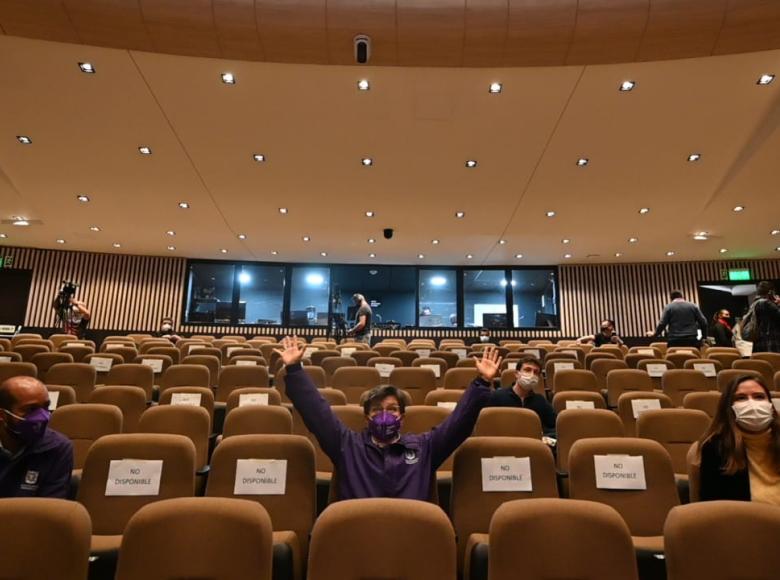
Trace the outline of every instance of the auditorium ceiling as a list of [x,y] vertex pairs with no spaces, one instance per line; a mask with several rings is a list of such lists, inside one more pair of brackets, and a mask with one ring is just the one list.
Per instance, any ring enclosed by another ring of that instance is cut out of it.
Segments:
[[[780,80],[761,75],[780,74],[780,49],[688,59],[544,67],[411,67],[290,64],[186,56],[63,43],[0,35],[0,232],[0,245],[233,260],[478,265],[674,261],[780,257]],[[15,218],[27,218],[29,226],[10,225]],[[383,228],[394,228],[393,239],[383,239]],[[234,84],[223,83],[222,73],[233,74]],[[90,63],[94,72],[82,72],[78,63]],[[369,90],[358,89],[361,79],[369,82]]]

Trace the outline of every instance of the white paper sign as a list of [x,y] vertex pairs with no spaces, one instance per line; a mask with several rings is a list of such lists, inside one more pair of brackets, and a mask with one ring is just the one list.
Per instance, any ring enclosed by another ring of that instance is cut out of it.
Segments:
[[10,363],[11,361],[11,357],[9,356],[0,356],[0,363]]
[[451,410],[454,410],[457,405],[457,402],[451,401],[439,401],[438,403],[437,401],[437,406]]
[[238,366],[257,366],[257,361],[253,360],[238,360],[234,363]]
[[341,356],[351,356],[357,349],[358,348],[352,347],[347,347],[342,349],[341,350]]
[[235,352],[244,348],[243,346],[231,346],[226,349],[226,353],[228,358]]
[[256,406],[258,405],[265,406],[269,405],[269,397],[268,393],[244,393],[239,395],[239,400],[238,407],[247,406]]
[[201,350],[207,348],[207,345],[203,344],[194,344],[190,345],[188,350],[188,354],[192,354],[194,351]]
[[310,359],[313,353],[320,349],[318,349],[313,347],[307,347],[304,351],[303,358]]
[[287,460],[261,459],[237,459],[236,464],[236,475],[234,489],[234,495],[284,495],[286,490]]
[[59,397],[60,395],[60,391],[49,391],[49,411],[53,411],[57,409]]
[[717,375],[716,369],[714,363],[694,363],[693,365],[694,369],[703,373],[707,377],[716,377]]
[[430,357],[431,353],[431,349],[417,349],[416,351],[419,356],[423,358],[427,358]]
[[653,364],[649,364],[645,367],[650,377],[662,377],[667,370],[667,365],[659,363],[655,363]]
[[454,352],[459,358],[460,359],[465,359],[467,355],[467,349],[452,349],[451,353],[452,352]]
[[541,359],[541,353],[539,349],[527,349],[523,351],[523,354],[527,355],[532,356],[538,359]]
[[572,362],[554,362],[553,364],[555,372],[562,370],[565,370],[574,369],[574,363]]
[[79,343],[73,342],[66,342],[61,345],[61,347],[83,346]]
[[171,397],[171,405],[198,406],[200,406],[201,402],[202,395],[199,393],[173,393]]
[[379,373],[381,378],[388,378],[395,367],[395,365],[391,364],[381,363],[377,363],[375,367]]
[[433,371],[436,378],[440,378],[441,374],[440,365],[436,364],[423,364],[419,366],[421,367],[419,368],[427,368],[432,370]]
[[594,460],[597,489],[626,490],[646,490],[646,485],[643,456],[618,455],[594,455]]
[[655,356],[655,351],[651,348],[641,349],[641,348],[637,350],[638,355],[639,354],[646,355]]
[[111,460],[110,463],[105,493],[106,496],[158,496],[163,466],[163,460],[148,460],[124,459],[122,460]]
[[494,457],[492,458],[481,458],[482,470],[482,492],[532,492],[532,484],[530,462],[530,457]]
[[695,352],[692,350],[685,349],[683,350],[675,350],[674,353],[685,354],[691,354],[695,355]]
[[97,372],[107,372],[111,369],[113,362],[112,358],[100,357],[94,357],[90,359],[90,365],[94,367]]
[[595,405],[593,401],[575,400],[568,400],[567,399],[565,409],[595,409]]
[[633,415],[636,420],[644,412],[650,410],[661,410],[661,403],[659,399],[632,399],[631,402]]
[[157,374],[161,373],[163,369],[163,359],[148,359],[144,358],[140,363],[144,365],[152,368],[154,373]]
[[514,361],[508,361],[507,364],[507,369],[510,370],[516,370],[517,368],[518,362]]

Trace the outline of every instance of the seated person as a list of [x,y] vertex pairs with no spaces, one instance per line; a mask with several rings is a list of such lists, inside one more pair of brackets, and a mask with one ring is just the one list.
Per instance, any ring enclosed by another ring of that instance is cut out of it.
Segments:
[[154,336],[158,338],[165,338],[169,340],[174,343],[175,343],[182,338],[176,334],[173,329],[173,319],[169,317],[166,317],[161,320],[160,330],[154,333]]
[[71,442],[59,433],[47,428],[50,416],[49,407],[49,394],[44,384],[32,377],[20,376],[9,378],[0,385],[0,497],[33,497],[66,498],[68,494],[73,464],[73,447]]
[[701,439],[700,495],[702,500],[734,500],[763,502],[780,506],[780,425],[777,414],[772,404],[769,390],[762,379],[749,376],[736,377],[722,394],[716,414],[710,427]]
[[482,327],[480,331],[479,340],[482,343],[490,342],[491,337],[490,330],[487,328]]
[[605,319],[601,323],[599,332],[593,335],[584,336],[577,339],[577,343],[592,343],[597,347],[607,344],[623,345],[623,341],[620,339],[615,330],[615,322],[609,319]]
[[496,350],[488,347],[477,362],[479,375],[466,390],[454,411],[444,422],[429,432],[420,434],[400,434],[406,402],[403,390],[387,385],[376,387],[367,394],[362,402],[367,426],[362,432],[355,432],[345,426],[332,411],[309,376],[303,371],[300,363],[304,350],[295,337],[283,339],[282,359],[286,367],[286,392],[308,429],[314,434],[323,450],[333,462],[338,483],[337,494],[338,499],[377,497],[407,498],[428,501],[437,469],[471,433],[481,410],[490,399],[490,385],[500,366],[501,361]]
[[555,438],[556,414],[553,408],[544,395],[534,392],[534,387],[539,383],[541,372],[541,364],[538,359],[532,356],[527,356],[520,359],[517,366],[515,383],[511,387],[500,388],[493,392],[488,407],[514,407],[527,408],[535,412],[540,418],[544,435]]

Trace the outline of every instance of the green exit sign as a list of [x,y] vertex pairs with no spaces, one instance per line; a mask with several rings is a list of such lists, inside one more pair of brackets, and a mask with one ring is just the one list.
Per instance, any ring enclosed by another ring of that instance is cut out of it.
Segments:
[[742,281],[751,280],[751,273],[749,269],[729,269],[728,274],[728,279],[731,281]]

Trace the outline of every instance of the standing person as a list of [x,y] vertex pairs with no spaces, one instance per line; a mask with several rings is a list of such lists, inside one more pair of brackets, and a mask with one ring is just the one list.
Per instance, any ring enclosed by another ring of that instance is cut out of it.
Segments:
[[363,343],[370,345],[371,341],[372,309],[362,294],[357,293],[352,296],[353,303],[358,309],[356,315],[356,321],[354,326],[348,330],[347,334],[354,337],[354,342]]
[[584,336],[577,339],[577,343],[592,343],[597,347],[607,344],[623,345],[623,342],[615,331],[615,322],[610,319],[605,319],[601,321],[599,333],[598,332],[593,335]]
[[534,412],[539,416],[545,436],[555,437],[556,419],[556,413],[544,395],[536,393],[534,389],[540,381],[541,371],[541,362],[533,356],[527,356],[520,359],[516,368],[515,383],[511,388],[500,388],[493,392],[488,407],[513,407],[526,408]]
[[346,427],[333,412],[307,373],[302,370],[301,361],[305,349],[297,343],[297,337],[285,337],[281,354],[286,370],[286,392],[307,427],[317,439],[322,449],[334,463],[337,486],[337,498],[342,499],[386,497],[429,500],[437,469],[471,433],[481,410],[487,403],[491,395],[490,386],[499,369],[501,360],[495,348],[487,347],[477,362],[478,376],[466,390],[452,414],[433,430],[420,434],[400,434],[408,395],[394,386],[385,385],[374,388],[361,398],[367,428],[358,433]]
[[91,317],[91,313],[84,302],[76,299],[72,294],[64,297],[60,294],[54,301],[52,306],[55,310],[60,321],[63,326],[63,332],[78,338],[83,338],[84,333]]
[[670,294],[671,301],[665,308],[655,332],[649,332],[648,336],[660,338],[662,333],[666,333],[668,347],[700,347],[699,330],[702,337],[706,336],[707,330],[707,321],[698,306],[684,299],[682,292],[674,289]]
[[770,392],[762,379],[751,376],[742,376],[736,378],[726,389],[722,395],[714,418],[710,427],[700,441],[700,500],[730,500],[763,502],[780,506],[780,424],[771,400]]
[[731,316],[728,309],[721,309],[714,314],[711,329],[711,334],[715,340],[715,346],[722,347],[734,347],[733,334],[733,330],[730,321]]
[[751,308],[755,311],[755,320],[756,336],[753,342],[753,352],[771,352],[780,353],[780,299],[774,292],[772,284],[766,281],[761,281],[757,286],[757,296]]

